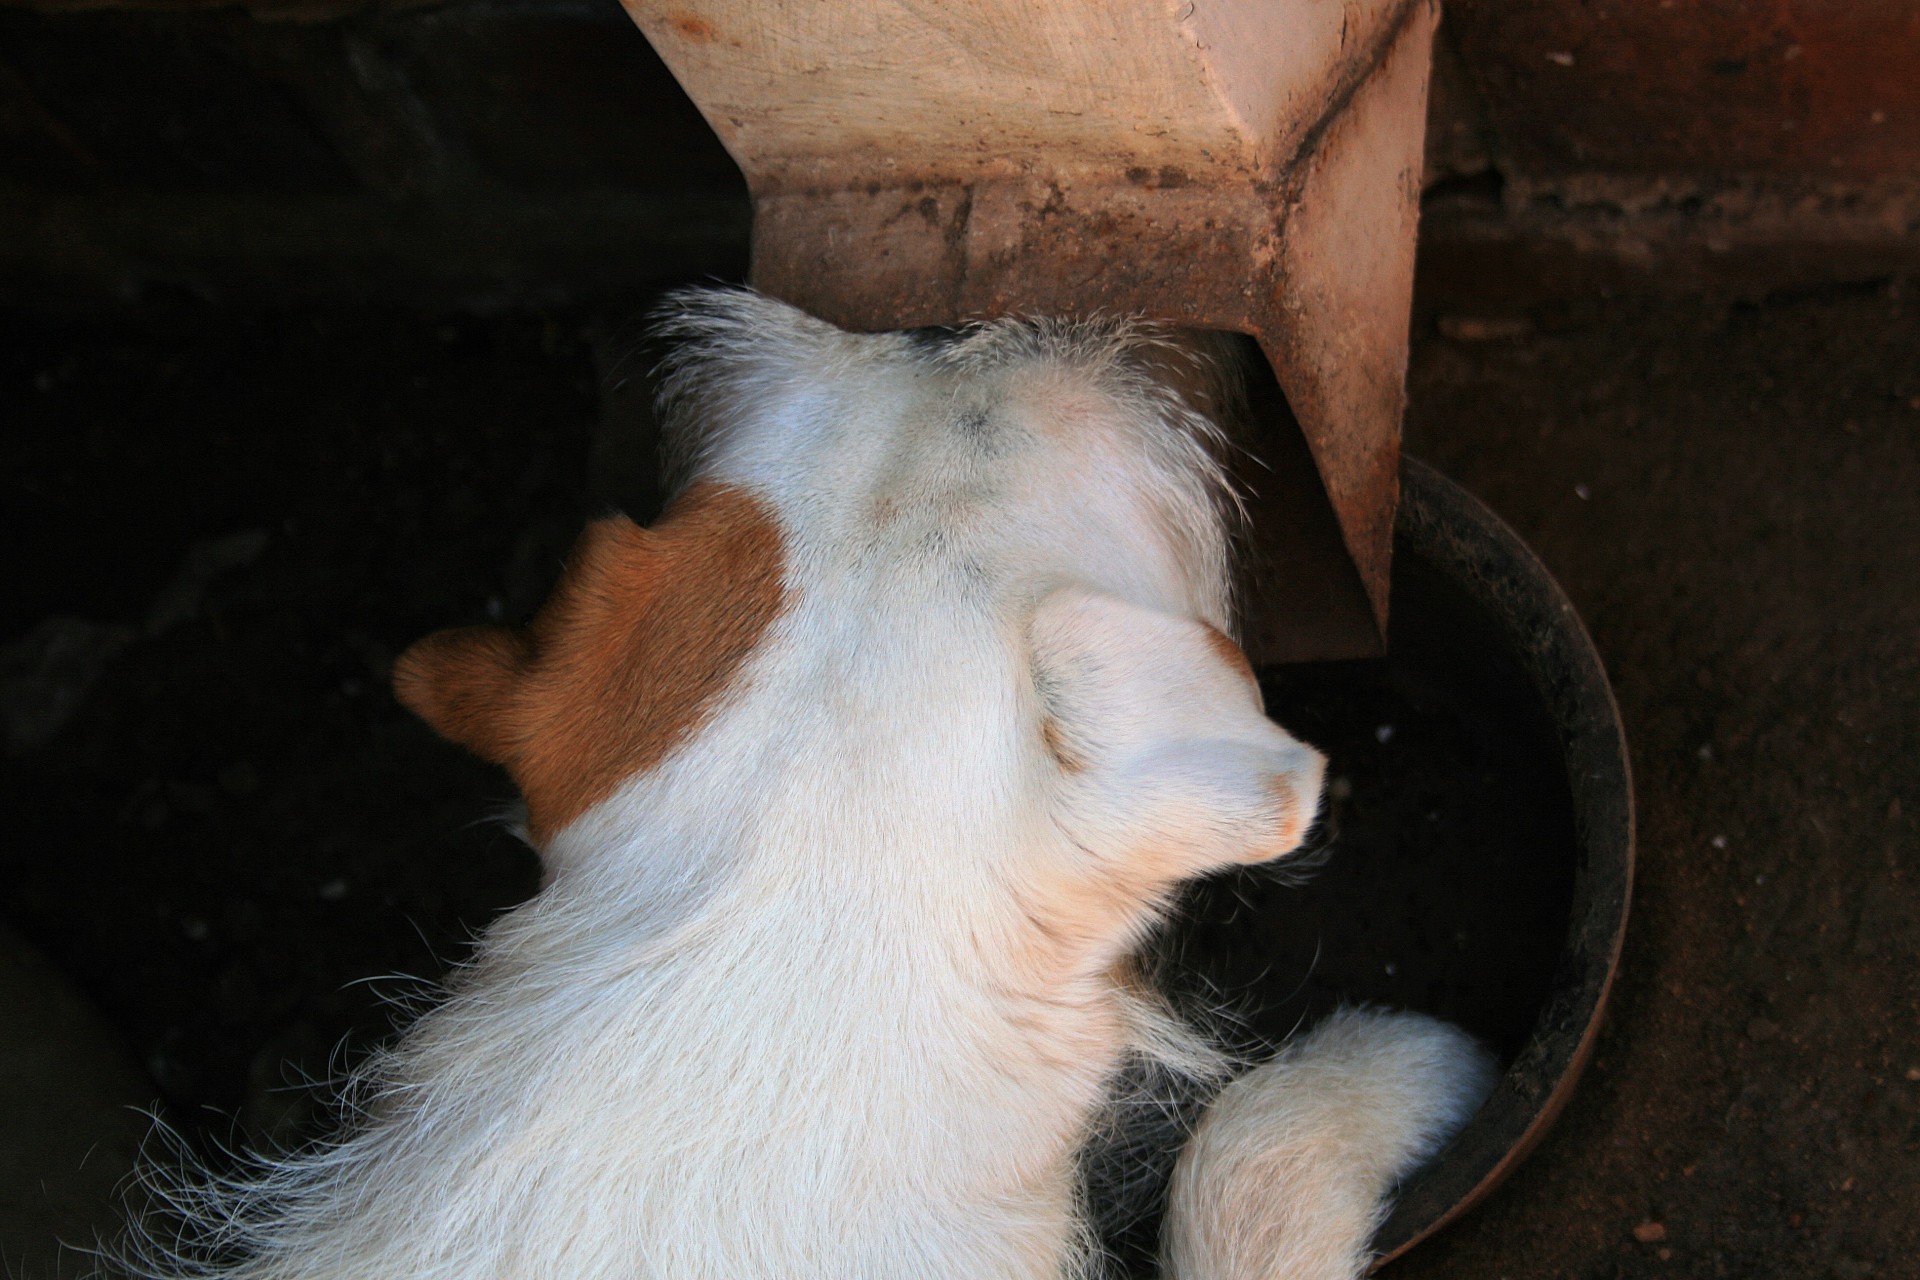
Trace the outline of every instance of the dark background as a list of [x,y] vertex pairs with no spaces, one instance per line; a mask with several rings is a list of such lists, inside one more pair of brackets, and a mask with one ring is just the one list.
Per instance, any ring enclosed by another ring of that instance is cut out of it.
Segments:
[[[433,740],[385,692],[392,655],[431,628],[525,613],[539,598],[580,521],[621,500],[644,505],[649,469],[628,432],[644,380],[632,320],[666,284],[744,274],[747,203],[730,163],[615,4],[516,4],[0,7],[0,513],[9,570],[0,605],[0,707],[6,719],[0,912],[103,1011],[134,1082],[195,1145],[298,1135],[315,1117],[292,1072],[318,1074],[390,1025],[384,1005],[460,956],[467,934],[534,886],[532,858],[489,818],[509,796],[502,778]],[[1576,600],[1614,677],[1631,743],[1641,812],[1640,877],[1620,987],[1591,1075],[1545,1146],[1487,1206],[1394,1268],[1402,1276],[1909,1276],[1920,1244],[1920,936],[1913,883],[1920,784],[1920,285],[1920,5],[1460,2],[1449,10],[1436,70],[1407,445],[1482,496],[1536,548]]]

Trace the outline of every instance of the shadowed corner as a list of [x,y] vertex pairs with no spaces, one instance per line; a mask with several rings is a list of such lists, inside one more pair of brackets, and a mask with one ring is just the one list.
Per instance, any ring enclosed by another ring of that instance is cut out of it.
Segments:
[[22,1280],[72,1280],[95,1272],[90,1242],[117,1233],[123,1186],[130,1177],[146,1126],[144,1112],[159,1092],[127,1054],[116,1033],[87,1000],[30,945],[8,929],[0,928],[0,1109],[0,1269]]

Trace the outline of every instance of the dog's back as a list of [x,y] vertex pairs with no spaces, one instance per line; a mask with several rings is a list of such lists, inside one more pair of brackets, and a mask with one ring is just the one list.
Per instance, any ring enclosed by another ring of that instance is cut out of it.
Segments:
[[[1316,810],[1322,761],[1270,722],[1229,631],[1225,491],[1210,453],[1210,425],[1148,372],[1170,356],[1128,327],[1001,324],[940,341],[846,334],[749,293],[689,294],[670,326],[685,343],[666,383],[681,495],[652,530],[609,519],[587,531],[551,601],[526,630],[477,629],[429,637],[400,660],[395,688],[433,726],[512,772],[550,877],[540,896],[494,926],[450,993],[361,1082],[362,1121],[343,1142],[194,1205],[238,1277],[410,1277],[1060,1277],[1093,1271],[1073,1161],[1116,1071],[1132,1054],[1211,1071],[1209,1053],[1126,979],[1126,959],[1179,883],[1220,866],[1281,856],[1297,846]],[[1484,1070],[1462,1037],[1422,1021],[1349,1015],[1332,1057],[1306,1048],[1228,1089],[1177,1180],[1171,1256],[1181,1276],[1282,1274],[1272,1224],[1304,1217],[1341,1235],[1350,1274],[1387,1184],[1462,1119]],[[1272,1155],[1296,1139],[1319,1144],[1324,1170]],[[1316,1188],[1350,1186],[1353,1209],[1315,1208]]]

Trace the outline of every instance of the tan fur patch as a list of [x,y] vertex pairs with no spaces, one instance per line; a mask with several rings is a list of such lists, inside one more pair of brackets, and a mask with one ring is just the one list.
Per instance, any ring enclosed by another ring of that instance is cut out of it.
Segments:
[[1202,624],[1205,628],[1208,642],[1218,656],[1226,663],[1240,672],[1248,682],[1258,686],[1257,678],[1249,660],[1242,649],[1227,635],[1210,625]]
[[691,487],[651,529],[621,517],[594,522],[583,533],[553,594],[523,632],[489,626],[436,633],[411,646],[395,665],[394,686],[398,699],[445,737],[508,769],[528,804],[530,836],[541,843],[634,775],[652,767],[703,724],[711,706],[784,605],[783,548],[777,524],[763,502],[737,488],[704,482]]
[[1043,715],[1040,726],[1043,743],[1060,768],[1067,773],[1080,773],[1086,768],[1086,763],[1067,741],[1057,719],[1050,715]]
[[1303,824],[1296,790],[1291,780],[1283,776],[1276,776],[1268,782],[1268,790],[1274,802],[1276,817],[1276,853],[1271,856],[1282,856],[1297,848],[1306,835]]

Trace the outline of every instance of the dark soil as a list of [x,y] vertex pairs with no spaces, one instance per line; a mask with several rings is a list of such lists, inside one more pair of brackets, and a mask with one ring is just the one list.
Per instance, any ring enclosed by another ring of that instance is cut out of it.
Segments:
[[[69,326],[17,321],[4,351],[6,532],[18,568],[0,611],[0,635],[17,638],[51,615],[128,628],[137,639],[104,667],[78,715],[45,746],[12,759],[4,775],[6,917],[70,973],[123,1031],[160,1091],[170,1121],[201,1141],[293,1137],[309,1102],[289,1081],[329,1071],[337,1043],[366,1044],[391,1024],[380,996],[404,993],[462,955],[469,934],[536,886],[534,856],[490,818],[512,794],[503,777],[439,742],[395,705],[386,686],[393,654],[436,626],[521,614],[538,601],[585,511],[582,475],[597,405],[593,367],[576,331],[536,316],[480,322],[371,314],[236,316],[195,308]],[[265,535],[257,558],[211,578],[169,626],[154,616],[200,548],[248,531]]]
[[1571,808],[1557,734],[1497,627],[1404,546],[1398,547],[1389,659],[1276,667],[1261,673],[1268,712],[1329,757],[1329,780],[1321,822],[1304,853],[1275,865],[1225,873],[1193,887],[1160,943],[1161,980],[1187,1008],[1232,1013],[1222,1037],[1239,1051],[1257,1054],[1346,1002],[1413,1008],[1455,1022],[1479,1037],[1510,1064],[1532,1032],[1566,940],[1576,858]]
[[1739,302],[1618,300],[1535,311],[1529,335],[1481,344],[1422,338],[1411,369],[1409,447],[1486,499],[1543,556],[1584,616],[1611,671],[1632,747],[1640,826],[1635,911],[1609,1025],[1583,1089],[1544,1146],[1483,1209],[1397,1266],[1398,1276],[1913,1276],[1920,1244],[1920,921],[1915,832],[1920,760],[1920,310],[1910,286],[1892,284]]
[[[1435,1166],[1410,1185],[1375,1242],[1394,1253],[1426,1231],[1501,1162],[1569,1071],[1600,994],[1625,900],[1625,805],[1600,798],[1623,793],[1619,738],[1604,684],[1542,659],[1555,682],[1593,723],[1580,739],[1605,743],[1582,811],[1569,786],[1570,758],[1548,694],[1529,674],[1527,608],[1551,591],[1536,565],[1519,566],[1489,551],[1481,526],[1449,506],[1450,532],[1471,532],[1472,552],[1508,592],[1500,614],[1461,581],[1450,539],[1396,539],[1390,650],[1383,660],[1278,666],[1260,672],[1267,706],[1293,733],[1326,752],[1330,773],[1320,819],[1303,849],[1280,863],[1225,872],[1191,886],[1151,949],[1150,971],[1183,1011],[1236,1053],[1256,1062],[1342,1004],[1360,1003],[1419,1010],[1463,1026],[1496,1051],[1509,1076]],[[1205,1098],[1143,1074],[1125,1090],[1139,1102],[1117,1112],[1083,1162],[1104,1245],[1131,1278],[1154,1277],[1165,1188],[1177,1151]],[[1577,813],[1613,812],[1619,824],[1580,849]],[[1574,938],[1576,916],[1595,921],[1593,965]],[[1406,490],[1402,513],[1435,499]]]
[[[196,1145],[298,1138],[315,1120],[295,1073],[320,1074],[392,1025],[382,995],[405,994],[461,956],[470,933],[534,888],[534,858],[490,818],[511,796],[504,777],[438,742],[391,702],[385,672],[400,647],[437,626],[524,615],[539,599],[620,450],[601,433],[607,324],[587,313],[471,318],[360,311],[235,314],[184,302],[83,319],[6,316],[0,359],[0,517],[16,567],[0,609],[1,677],[48,656],[59,617],[73,713],[25,719],[0,785],[10,840],[0,852],[0,909],[94,997],[151,1075],[167,1116]],[[1614,300],[1442,328],[1507,337],[1460,342],[1423,320],[1411,377],[1410,448],[1487,499],[1544,556],[1583,612],[1612,671],[1632,742],[1642,823],[1636,914],[1612,1019],[1587,1082],[1546,1144],[1485,1207],[1393,1268],[1399,1276],[1901,1275],[1920,1245],[1920,928],[1914,916],[1915,806],[1920,806],[1920,305],[1891,286],[1738,303]],[[1542,929],[1565,885],[1516,854],[1528,817],[1498,804],[1506,786],[1534,802],[1539,756],[1413,678],[1368,666],[1269,674],[1275,713],[1334,754],[1341,836],[1327,869],[1303,892],[1265,878],[1225,888],[1199,911],[1211,984],[1247,996],[1251,1030],[1272,1036],[1337,992],[1447,1011],[1511,1052],[1541,982]],[[1403,889],[1387,923],[1313,905],[1385,867]],[[1270,965],[1232,941],[1275,912],[1317,945]],[[1471,891],[1451,871],[1477,847],[1507,868]],[[1427,866],[1434,891],[1408,889],[1411,864]]]

